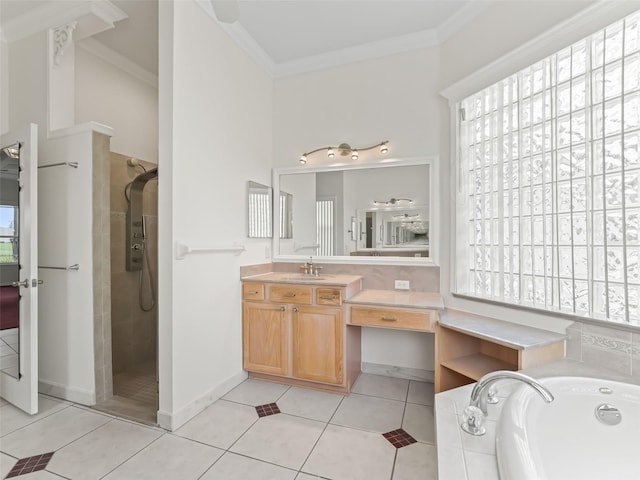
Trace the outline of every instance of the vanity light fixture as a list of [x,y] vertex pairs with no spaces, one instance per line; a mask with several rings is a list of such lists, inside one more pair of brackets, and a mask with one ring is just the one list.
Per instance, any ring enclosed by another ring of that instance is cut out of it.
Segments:
[[415,221],[420,219],[420,214],[417,214],[411,215],[407,213],[403,213],[405,214],[395,215],[394,214],[393,219],[399,219]]
[[386,154],[389,152],[388,141],[385,141],[368,147],[356,149],[352,147],[347,143],[343,143],[336,147],[331,146],[323,147],[304,153],[300,158],[299,163],[306,164],[308,156],[320,151],[326,150],[328,158],[334,158],[336,151],[342,156],[351,155],[351,159],[355,161],[359,159],[359,152],[371,150],[379,147],[379,152],[382,154]]
[[382,201],[374,200],[373,203],[376,206],[394,206],[401,202],[407,202],[412,205],[413,201],[414,200],[407,198],[391,198],[387,201]]

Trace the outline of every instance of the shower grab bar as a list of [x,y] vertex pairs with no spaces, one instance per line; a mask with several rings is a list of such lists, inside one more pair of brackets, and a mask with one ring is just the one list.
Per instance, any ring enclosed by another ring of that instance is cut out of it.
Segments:
[[238,255],[247,249],[244,247],[246,246],[235,243],[230,246],[220,246],[198,247],[193,247],[180,243],[176,243],[176,259],[180,260],[184,259],[185,255],[196,253],[207,253],[228,252],[232,252]]
[[78,271],[79,269],[79,264],[74,264],[67,267],[46,266],[38,266],[39,269],[48,269],[57,270],[74,271]]
[[41,169],[62,166],[68,166],[77,169],[78,167],[78,163],[76,162],[59,162],[61,163],[57,163],[39,166],[36,168]]

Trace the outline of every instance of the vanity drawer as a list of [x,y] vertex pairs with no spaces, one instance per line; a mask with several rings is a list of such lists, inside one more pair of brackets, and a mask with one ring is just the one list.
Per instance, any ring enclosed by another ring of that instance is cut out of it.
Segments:
[[243,300],[265,300],[265,285],[261,283],[243,283],[242,292]]
[[403,310],[356,306],[351,306],[351,319],[350,323],[355,325],[372,326],[401,329],[427,331],[434,331],[435,323],[437,317],[435,312],[423,310]]
[[311,304],[313,298],[312,294],[313,290],[311,286],[287,285],[271,285],[269,291],[269,300],[273,302],[277,302],[299,304]]
[[316,304],[321,305],[341,305],[342,301],[341,289],[337,288],[317,288],[316,293]]

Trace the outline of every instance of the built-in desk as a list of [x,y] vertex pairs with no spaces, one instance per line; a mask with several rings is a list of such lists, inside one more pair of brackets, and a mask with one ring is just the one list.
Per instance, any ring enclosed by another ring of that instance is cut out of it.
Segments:
[[415,292],[401,292],[393,290],[362,290],[346,301],[350,306],[347,324],[350,325],[429,332],[434,332],[439,313],[444,307],[441,295],[437,293]]
[[563,358],[566,335],[495,319],[465,312],[448,309],[440,318],[436,333],[435,392],[440,392],[475,382],[487,373],[498,370],[520,370]]

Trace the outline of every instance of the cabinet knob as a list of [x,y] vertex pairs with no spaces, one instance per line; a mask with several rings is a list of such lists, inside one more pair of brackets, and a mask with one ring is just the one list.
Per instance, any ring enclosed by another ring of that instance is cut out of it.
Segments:
[[250,295],[257,295],[259,292],[256,290],[252,290],[245,292]]
[[296,307],[294,307],[293,310],[293,312],[298,312],[298,308]]
[[288,292],[284,294],[283,297],[288,298],[292,298],[296,296],[296,294],[292,292]]
[[323,295],[322,294],[321,299],[328,300],[333,300],[337,298],[337,295],[333,294],[331,295]]
[[280,309],[280,311],[286,311],[286,307],[285,306],[281,306]]

